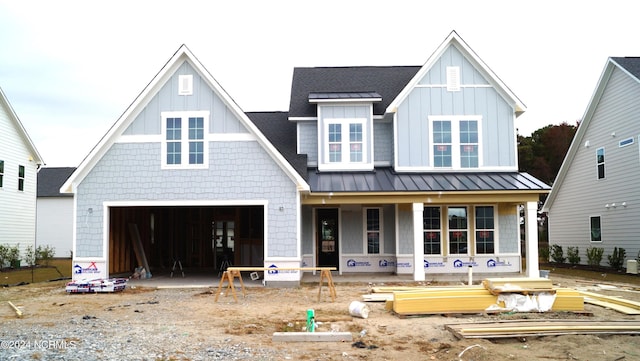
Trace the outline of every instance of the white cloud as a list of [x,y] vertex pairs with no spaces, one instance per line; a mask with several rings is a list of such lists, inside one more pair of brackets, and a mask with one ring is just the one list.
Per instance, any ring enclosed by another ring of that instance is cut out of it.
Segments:
[[365,2],[326,0],[322,2],[285,1],[140,1],[118,2],[55,1],[18,1],[0,0],[0,84],[48,165],[73,166],[78,164],[178,48],[184,42],[244,110],[287,110],[293,66],[422,65],[452,30],[456,30],[462,37],[527,106],[528,110],[516,123],[522,135],[547,125],[576,121],[582,116],[607,57],[640,55],[635,16],[625,1],[611,0],[606,4],[568,1],[448,1],[442,2],[373,0]]

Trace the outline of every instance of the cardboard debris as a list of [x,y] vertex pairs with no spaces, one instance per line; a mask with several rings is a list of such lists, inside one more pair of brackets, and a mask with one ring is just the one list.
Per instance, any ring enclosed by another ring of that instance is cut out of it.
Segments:
[[113,278],[109,279],[103,279],[85,280],[71,281],[66,284],[66,291],[69,293],[87,293],[110,292],[116,292],[123,291],[126,287],[128,279],[124,278]]

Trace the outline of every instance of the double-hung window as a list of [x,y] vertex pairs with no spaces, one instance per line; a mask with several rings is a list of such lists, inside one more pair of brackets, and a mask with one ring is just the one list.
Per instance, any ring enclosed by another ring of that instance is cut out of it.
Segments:
[[447,209],[448,225],[449,249],[449,254],[468,254],[468,222],[467,207],[450,207]]
[[192,111],[190,112],[163,112],[161,117],[162,119],[162,164],[163,168],[206,168],[208,165],[208,144],[205,138],[208,130],[209,115],[209,111]]
[[604,179],[605,177],[605,149],[604,147],[596,149],[596,153],[597,173],[597,179]]
[[440,207],[424,207],[423,214],[423,233],[424,231],[423,242],[424,254],[429,255],[441,255],[441,211]]
[[476,254],[493,254],[495,249],[495,225],[494,206],[475,206],[475,234]]
[[481,164],[481,116],[431,116],[429,119],[430,130],[429,138],[432,145],[432,149],[431,162],[434,168],[449,168],[453,169],[470,168],[478,168]]
[[4,160],[0,160],[0,189],[3,188],[4,169]]
[[354,118],[348,118],[346,119],[325,119],[324,124],[324,137],[323,141],[324,145],[323,163],[325,168],[338,169],[359,169],[366,166],[367,158],[366,133],[367,135],[366,123],[366,119]]
[[381,252],[382,231],[381,222],[382,213],[380,208],[366,208],[366,226],[367,248],[367,254],[380,254]]
[[20,191],[24,191],[25,181],[25,167],[21,165],[19,165],[18,170],[18,190]]

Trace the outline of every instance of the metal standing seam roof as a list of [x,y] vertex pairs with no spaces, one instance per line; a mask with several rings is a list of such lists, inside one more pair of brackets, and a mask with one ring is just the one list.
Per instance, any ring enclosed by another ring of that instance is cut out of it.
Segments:
[[548,191],[551,187],[527,173],[511,172],[476,172],[460,173],[456,172],[432,173],[396,173],[390,168],[378,168],[371,172],[328,172],[308,171],[308,180],[312,193],[337,192],[410,192],[499,191]]
[[381,100],[382,96],[376,92],[372,91],[367,92],[311,92],[308,97],[309,101],[330,100],[351,100],[370,99]]

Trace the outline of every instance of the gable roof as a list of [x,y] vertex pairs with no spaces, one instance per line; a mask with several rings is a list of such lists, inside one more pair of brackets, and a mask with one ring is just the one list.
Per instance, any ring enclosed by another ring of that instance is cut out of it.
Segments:
[[184,44],[183,44],[130,105],[87,156],[76,170],[62,186],[61,192],[75,192],[75,188],[105,154],[111,146],[162,87],[185,61],[189,63],[216,93],[243,125],[255,136],[257,141],[292,180],[299,190],[308,190],[308,185],[300,175],[275,148],[228,94]]
[[640,57],[610,57],[608,59],[584,114],[561,166],[549,195],[543,206],[542,211],[547,212],[551,208],[559,190],[565,179],[573,159],[584,141],[585,134],[593,118],[596,108],[602,97],[605,89],[614,70],[618,69],[628,75],[639,84],[640,82]]
[[37,176],[37,197],[71,197],[74,195],[67,193],[60,193],[60,188],[73,172],[77,168],[73,167],[44,167],[39,170]]
[[246,114],[276,148],[303,178],[307,179],[307,154],[297,154],[297,127],[295,123],[288,121],[288,112],[279,112],[247,112]]
[[506,101],[514,107],[517,116],[526,111],[526,107],[519,99],[502,81],[480,58],[463,40],[455,31],[452,31],[444,41],[414,76],[406,85],[395,99],[387,107],[386,111],[392,113],[409,94],[411,91],[420,81],[449,47],[452,46],[456,47],[465,57],[487,80]]
[[45,163],[42,158],[28,134],[26,130],[21,122],[18,117],[1,87],[0,88],[0,105],[4,108],[7,113],[9,120],[13,122],[15,127],[19,133],[25,145],[28,149],[33,160],[36,164],[41,165]]
[[[419,66],[392,66],[382,67],[365,66],[361,67],[320,67],[308,68],[302,67],[294,68],[289,109],[289,118],[304,118],[317,116],[317,105],[310,102],[310,96],[317,97],[317,94],[362,93],[376,93],[382,97],[381,102],[374,102],[373,109],[373,115],[384,115],[387,107],[420,68]],[[369,99],[362,97],[363,101]]]

